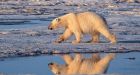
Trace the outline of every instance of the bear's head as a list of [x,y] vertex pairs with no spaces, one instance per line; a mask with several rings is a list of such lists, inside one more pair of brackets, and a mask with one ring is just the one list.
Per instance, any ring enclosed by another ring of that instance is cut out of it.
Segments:
[[52,62],[48,64],[49,67],[52,72],[57,75],[62,75],[60,74],[66,73],[67,68],[66,65],[60,65],[56,63]]
[[59,70],[59,65],[58,65],[55,63],[49,63],[48,65],[52,72],[57,75],[60,74],[60,70],[59,72],[60,68]]
[[48,27],[48,29],[52,30],[57,28],[61,26],[62,24],[61,18],[55,18],[54,21],[53,19],[51,23]]

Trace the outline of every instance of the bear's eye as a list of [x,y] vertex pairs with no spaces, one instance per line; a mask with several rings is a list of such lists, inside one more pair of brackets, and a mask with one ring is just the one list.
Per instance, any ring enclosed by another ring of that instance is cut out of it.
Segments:
[[56,21],[58,22],[62,19],[59,18],[57,18]]

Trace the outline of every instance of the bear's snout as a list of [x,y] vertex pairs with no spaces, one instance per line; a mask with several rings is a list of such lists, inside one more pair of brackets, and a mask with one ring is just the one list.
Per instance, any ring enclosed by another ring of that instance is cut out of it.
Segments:
[[49,30],[53,30],[52,26],[50,24],[48,27]]

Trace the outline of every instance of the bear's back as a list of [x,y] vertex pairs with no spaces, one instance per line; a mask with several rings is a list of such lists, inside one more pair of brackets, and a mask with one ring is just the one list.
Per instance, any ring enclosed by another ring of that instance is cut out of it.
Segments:
[[[103,25],[104,26],[105,24],[106,26],[106,24],[103,18],[99,15],[93,12],[82,12],[84,13],[80,13],[76,14],[80,27],[82,32],[85,33],[91,33],[98,27],[100,26],[99,25]],[[101,26],[99,27],[103,27]]]

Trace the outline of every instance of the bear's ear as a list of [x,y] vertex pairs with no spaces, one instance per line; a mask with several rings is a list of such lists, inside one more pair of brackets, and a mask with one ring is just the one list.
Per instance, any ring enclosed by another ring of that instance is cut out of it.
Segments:
[[57,18],[56,21],[58,22],[62,19],[59,18]]

